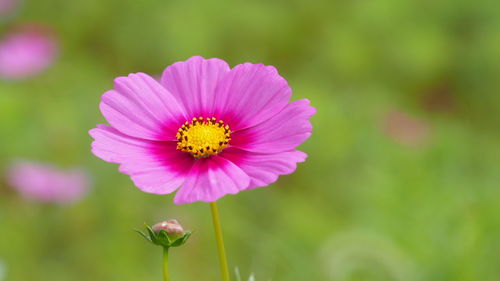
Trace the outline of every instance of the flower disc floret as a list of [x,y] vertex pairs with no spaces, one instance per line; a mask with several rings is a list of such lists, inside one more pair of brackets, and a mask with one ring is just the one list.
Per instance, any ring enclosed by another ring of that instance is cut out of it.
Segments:
[[190,123],[186,121],[179,129],[176,135],[178,141],[177,148],[182,151],[188,152],[196,158],[206,157],[217,154],[223,150],[228,144],[231,139],[230,136],[231,132],[228,125],[221,120],[217,121],[216,117],[208,118],[198,117],[200,118],[193,118]]

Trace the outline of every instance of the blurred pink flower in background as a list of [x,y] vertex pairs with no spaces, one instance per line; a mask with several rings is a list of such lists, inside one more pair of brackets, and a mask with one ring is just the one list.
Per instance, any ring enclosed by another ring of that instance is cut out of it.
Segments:
[[294,172],[299,162],[305,161],[307,155],[295,148],[311,136],[312,126],[308,119],[316,112],[307,99],[290,102],[292,91],[286,80],[278,74],[276,68],[259,64],[244,63],[231,68],[224,60],[193,57],[185,61],[176,63],[166,68],[159,82],[144,73],[131,74],[127,77],[120,77],[115,80],[115,89],[106,92],[102,97],[100,107],[102,113],[111,126],[99,125],[89,132],[93,138],[92,152],[103,160],[120,164],[120,171],[131,176],[134,182],[142,191],[158,194],[169,194],[180,188],[174,199],[175,204],[184,204],[198,201],[213,202],[227,194],[235,194],[243,190],[266,186],[276,181],[279,176]]
[[415,118],[411,116],[404,112],[397,110],[393,110],[388,112],[383,121],[383,130],[385,134],[395,141],[401,144],[412,147],[418,147],[426,144],[429,138],[429,130],[428,126],[424,120]]
[[1,21],[6,18],[12,13],[15,11],[19,4],[19,0],[0,0],[0,21]]
[[47,27],[40,25],[36,25],[30,24],[14,30],[6,34],[4,38],[0,39],[0,78],[10,80],[17,80],[34,76],[43,71],[51,65],[57,56],[58,49],[55,37],[51,31]]
[[8,183],[20,193],[24,197],[30,200],[51,203],[63,203],[76,201],[84,196],[89,188],[90,182],[89,178],[86,172],[78,168],[74,168],[67,170],[61,170],[49,164],[35,162],[22,160],[16,160],[9,168],[7,172],[7,177]]

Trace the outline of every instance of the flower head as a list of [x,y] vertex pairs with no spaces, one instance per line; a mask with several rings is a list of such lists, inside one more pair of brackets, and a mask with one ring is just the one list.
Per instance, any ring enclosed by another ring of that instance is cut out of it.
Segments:
[[72,202],[80,198],[85,194],[89,187],[89,180],[87,175],[83,170],[76,168],[65,171],[60,170],[51,165],[21,160],[18,160],[9,167],[7,175],[8,183],[20,193],[25,198],[35,201],[51,203],[63,203]]
[[28,25],[9,33],[4,38],[0,40],[0,79],[13,80],[17,80],[31,77],[37,75],[51,65],[57,54],[57,47],[55,39],[47,29],[48,28],[37,25]]
[[0,22],[4,19],[6,18],[15,11],[19,4],[19,0],[0,0]]
[[429,138],[429,128],[425,120],[413,117],[402,111],[394,110],[387,113],[384,120],[383,129],[386,135],[391,138],[395,141],[406,146],[415,148],[420,147],[424,145],[428,142]]
[[168,248],[173,247],[179,247],[186,243],[190,236],[191,236],[192,232],[188,231],[184,231],[181,225],[175,219],[171,219],[156,224],[152,227],[146,224],[146,233],[139,230],[135,230],[148,241],[156,245]]
[[305,160],[306,154],[295,149],[311,135],[312,127],[308,119],[316,112],[307,99],[291,102],[291,89],[274,67],[260,64],[243,63],[231,69],[224,60],[193,57],[186,61],[176,63],[166,68],[160,82],[143,73],[133,74],[115,79],[114,89],[107,92],[102,96],[100,107],[102,113],[111,126],[99,125],[89,133],[94,138],[92,153],[106,161],[120,164],[120,171],[131,176],[134,182],[142,191],[159,194],[168,194],[180,188],[174,199],[176,205],[198,201],[214,202],[226,194],[235,194],[243,190],[269,185],[277,180],[278,176],[291,173],[296,169],[297,163]]
[[165,230],[169,236],[174,237],[182,236],[185,233],[183,227],[179,224],[177,220],[173,219],[172,219],[161,222],[160,222],[152,226],[152,229],[155,233],[159,233],[161,230]]

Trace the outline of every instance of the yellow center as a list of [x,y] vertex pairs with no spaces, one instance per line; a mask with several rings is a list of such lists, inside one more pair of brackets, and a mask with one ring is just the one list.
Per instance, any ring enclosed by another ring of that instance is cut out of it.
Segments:
[[178,131],[176,135],[178,140],[177,149],[188,152],[196,158],[206,157],[217,154],[223,150],[228,144],[231,139],[230,136],[231,132],[228,125],[225,125],[222,120],[217,121],[215,117],[209,118],[198,117],[200,118],[193,118],[190,124],[187,120]]

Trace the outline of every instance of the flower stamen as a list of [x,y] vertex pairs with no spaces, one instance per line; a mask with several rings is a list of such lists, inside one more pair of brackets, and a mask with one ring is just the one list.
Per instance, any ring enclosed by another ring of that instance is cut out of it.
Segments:
[[196,158],[206,157],[217,154],[223,150],[228,144],[231,139],[230,136],[231,132],[228,125],[221,120],[217,121],[216,117],[208,118],[198,117],[200,118],[193,118],[190,123],[186,121],[179,129],[176,135],[178,141],[177,144],[177,149],[188,152]]

